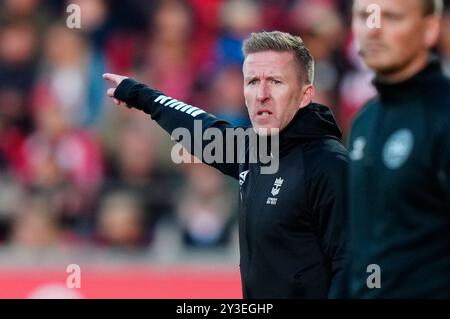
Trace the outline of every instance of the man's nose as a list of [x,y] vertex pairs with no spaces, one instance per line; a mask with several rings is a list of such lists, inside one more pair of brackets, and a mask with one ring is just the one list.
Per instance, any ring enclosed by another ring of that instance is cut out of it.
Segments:
[[270,95],[269,89],[266,83],[260,83],[260,84],[257,91],[257,98],[258,102],[264,102],[269,99]]
[[366,26],[367,29],[365,31],[368,37],[374,39],[380,38],[382,30],[381,26],[378,26],[372,25],[370,26]]

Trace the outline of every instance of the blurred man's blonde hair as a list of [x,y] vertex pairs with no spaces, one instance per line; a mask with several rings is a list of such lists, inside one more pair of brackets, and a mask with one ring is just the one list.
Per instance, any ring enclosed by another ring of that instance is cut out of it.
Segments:
[[313,84],[314,78],[314,61],[309,51],[305,46],[302,39],[300,37],[291,35],[291,34],[278,31],[268,32],[263,32],[253,33],[243,42],[243,51],[245,58],[250,54],[266,51],[289,52],[294,52],[295,59],[299,66],[300,82],[304,81],[308,84]]

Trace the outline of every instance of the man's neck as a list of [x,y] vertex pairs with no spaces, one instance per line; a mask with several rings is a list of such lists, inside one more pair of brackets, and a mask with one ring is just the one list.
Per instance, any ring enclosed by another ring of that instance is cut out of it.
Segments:
[[418,73],[425,68],[429,60],[429,56],[428,52],[423,54],[422,54],[410,63],[404,67],[400,69],[390,72],[384,73],[377,73],[377,76],[380,81],[388,84],[392,84],[401,82],[406,80],[412,77]]

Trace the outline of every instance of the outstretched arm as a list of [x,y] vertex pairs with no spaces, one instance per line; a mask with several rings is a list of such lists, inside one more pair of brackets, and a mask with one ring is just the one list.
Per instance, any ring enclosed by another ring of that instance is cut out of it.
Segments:
[[[146,113],[179,142],[192,154],[201,159],[206,163],[218,169],[225,174],[238,179],[239,169],[239,165],[237,159],[237,153],[235,140],[227,139],[227,134],[231,134],[234,128],[228,122],[221,120],[199,108],[182,102],[172,98],[159,91],[153,89],[132,79],[116,74],[107,73],[103,75],[104,79],[113,83],[114,87],[107,90],[107,95],[112,98],[116,105],[122,105],[139,109]],[[211,148],[211,143],[216,146],[213,161],[204,158],[203,154],[206,147]],[[229,151],[233,151],[234,157],[227,162],[226,155]],[[205,133],[211,133],[208,140],[204,138]],[[179,134],[185,132],[189,134]]]

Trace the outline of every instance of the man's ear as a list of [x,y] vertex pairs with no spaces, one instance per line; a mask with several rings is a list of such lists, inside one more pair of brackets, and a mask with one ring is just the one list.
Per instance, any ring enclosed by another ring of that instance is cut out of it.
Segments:
[[302,108],[310,104],[312,101],[315,91],[315,89],[313,85],[311,84],[306,84],[308,85],[304,85],[302,89],[303,90],[303,94],[301,95],[300,108]]
[[438,43],[441,29],[442,20],[441,16],[435,15],[429,15],[431,16],[427,17],[425,31],[424,35],[425,39],[424,39],[426,44],[428,48],[433,48]]

